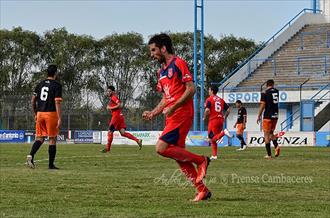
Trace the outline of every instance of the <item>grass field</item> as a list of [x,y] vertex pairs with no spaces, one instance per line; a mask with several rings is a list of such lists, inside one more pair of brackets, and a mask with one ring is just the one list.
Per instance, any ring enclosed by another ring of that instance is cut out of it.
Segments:
[[[0,209],[2,217],[221,217],[237,217],[241,216],[258,217],[329,217],[330,211],[330,148],[305,147],[295,148],[283,148],[281,157],[271,160],[263,160],[265,152],[263,148],[251,148],[241,153],[230,147],[220,148],[221,158],[211,163],[206,181],[213,195],[210,200],[197,203],[188,201],[194,197],[194,190],[181,174],[177,171],[178,167],[174,161],[156,155],[153,146],[146,146],[140,152],[136,147],[128,146],[113,146],[111,154],[99,154],[100,145],[59,145],[56,165],[62,169],[55,171],[47,170],[48,162],[47,146],[43,146],[36,156],[37,161],[37,168],[33,170],[26,168],[24,164],[26,155],[30,149],[30,145],[14,144],[0,144],[1,182],[1,204]],[[188,149],[203,154],[210,154],[210,148],[193,147]]]

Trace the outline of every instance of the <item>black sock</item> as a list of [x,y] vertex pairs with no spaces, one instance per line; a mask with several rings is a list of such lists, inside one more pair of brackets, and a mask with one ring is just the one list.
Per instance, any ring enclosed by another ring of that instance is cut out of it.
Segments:
[[56,145],[49,145],[48,154],[49,152],[49,166],[54,166],[54,164],[56,153]]
[[277,139],[273,140],[272,139],[273,144],[275,148],[275,150],[278,146],[278,144]]
[[246,144],[242,135],[237,135],[235,136],[239,139],[241,144],[241,148],[245,147],[243,146],[246,145]]
[[268,156],[271,156],[271,150],[270,143],[266,143],[266,149]]
[[33,159],[34,157],[34,156],[39,149],[43,143],[44,142],[42,142],[38,140],[36,140],[32,146],[30,153],[30,154],[32,157]]

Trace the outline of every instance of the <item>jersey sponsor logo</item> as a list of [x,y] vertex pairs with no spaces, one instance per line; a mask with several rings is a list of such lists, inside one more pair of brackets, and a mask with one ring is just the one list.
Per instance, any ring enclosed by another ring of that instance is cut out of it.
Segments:
[[168,78],[172,78],[173,76],[173,70],[174,69],[170,68],[168,70]]
[[166,98],[170,98],[171,97],[170,94],[170,87],[167,83],[164,87],[164,90],[163,88]]
[[190,79],[191,77],[191,75],[187,73],[186,73],[183,78],[186,79]]

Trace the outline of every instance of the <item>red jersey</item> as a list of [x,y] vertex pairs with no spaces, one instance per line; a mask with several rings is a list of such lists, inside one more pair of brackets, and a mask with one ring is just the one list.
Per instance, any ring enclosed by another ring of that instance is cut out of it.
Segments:
[[218,118],[224,118],[223,116],[223,112],[227,110],[229,107],[228,105],[223,99],[216,95],[213,95],[208,98],[207,99],[205,103],[205,108],[208,108],[210,111],[209,120],[212,120]]
[[[164,65],[158,72],[158,80],[157,89],[159,92],[163,92],[166,102],[166,106],[164,107],[169,107],[175,104],[178,99],[182,96],[186,89],[185,83],[194,80],[189,70],[186,62],[182,59],[178,57],[174,56],[170,61],[168,65]],[[175,112],[175,114],[181,113],[184,115],[193,115],[194,112],[193,107],[193,99],[188,99],[185,104],[178,108]]]
[[[120,101],[118,97],[114,94],[112,94],[110,98],[109,104],[107,104],[111,107],[113,107],[121,103],[120,102]],[[119,108],[111,110],[112,116],[116,116],[121,114],[121,108]]]

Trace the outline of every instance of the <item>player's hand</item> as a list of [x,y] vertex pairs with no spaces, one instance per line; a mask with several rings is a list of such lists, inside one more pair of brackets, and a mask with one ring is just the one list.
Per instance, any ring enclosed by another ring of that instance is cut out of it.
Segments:
[[235,123],[234,128],[236,128],[236,124]]
[[172,116],[175,111],[173,108],[174,107],[168,107],[163,110],[163,114],[164,114],[168,117]]
[[34,115],[34,118],[36,122],[37,120],[37,115]]
[[151,120],[153,117],[153,115],[151,111],[144,111],[142,115],[142,118],[145,120]]
[[59,129],[62,123],[61,119],[58,119],[57,128]]
[[261,120],[261,117],[259,115],[257,118],[257,124],[259,124]]

